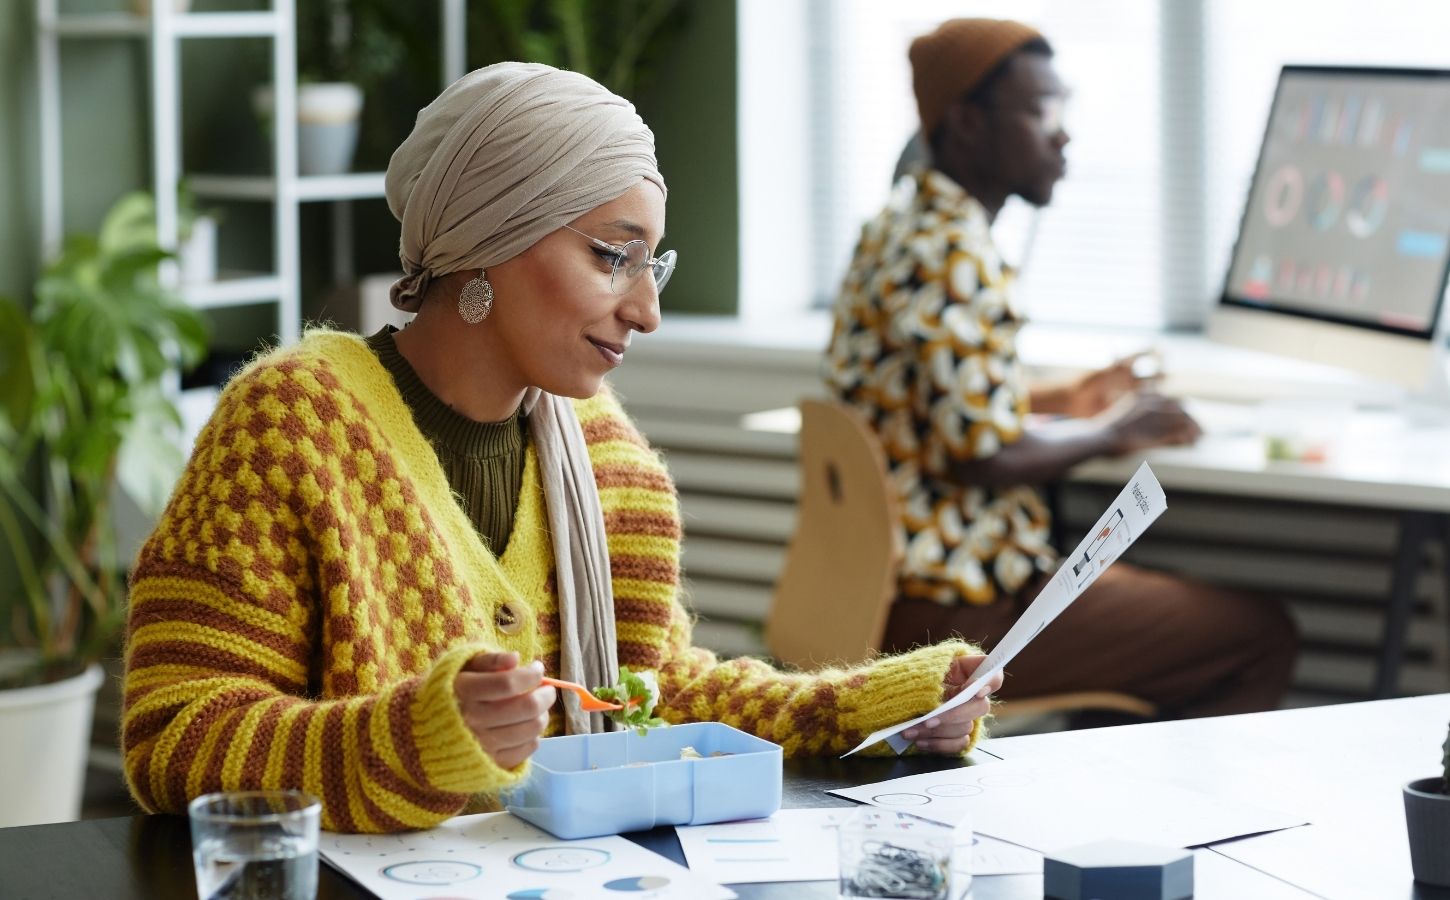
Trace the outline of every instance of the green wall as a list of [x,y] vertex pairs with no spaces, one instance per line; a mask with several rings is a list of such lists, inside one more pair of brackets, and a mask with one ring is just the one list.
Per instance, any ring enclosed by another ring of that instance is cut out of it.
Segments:
[[660,166],[669,188],[666,247],[679,251],[680,264],[661,301],[666,312],[730,314],[737,310],[739,230],[736,104],[736,0],[685,0],[691,4],[691,15],[684,32],[674,38],[676,46],[663,60],[652,91],[638,103],[642,115],[655,132]]
[[[26,171],[32,170],[36,153],[20,136],[35,133],[22,74],[33,71],[32,42],[27,38],[31,29],[28,5],[16,4],[0,7],[0,123],[4,123],[4,139],[0,139],[0,208],[0,293],[22,297],[32,277],[34,256],[33,229],[27,227],[35,207],[33,192],[27,189]],[[0,548],[0,614],[0,641],[9,631],[9,599],[19,594],[19,583],[13,560],[8,552]]]
[[0,7],[0,123],[4,123],[4,139],[0,141],[0,239],[0,292],[15,296],[23,294],[33,275],[35,229],[26,226],[38,213],[38,193],[29,187],[26,175],[34,172],[38,151],[33,145],[35,133],[33,87],[34,83],[33,28],[30,4],[17,3]]

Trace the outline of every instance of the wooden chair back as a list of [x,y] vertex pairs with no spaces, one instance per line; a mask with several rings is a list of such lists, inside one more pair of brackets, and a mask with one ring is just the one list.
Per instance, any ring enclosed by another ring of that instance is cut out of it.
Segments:
[[860,662],[879,650],[896,584],[901,555],[896,499],[886,479],[886,461],[879,441],[862,414],[838,402],[808,399],[800,403],[799,459],[800,483],[797,524],[789,544],[784,569],[775,590],[765,634],[767,647],[778,660],[803,669]]
[[[803,670],[859,663],[879,653],[904,551],[898,528],[898,502],[888,480],[886,459],[879,440],[862,414],[836,401],[807,399],[800,402],[799,465],[801,479],[796,528],[789,543],[784,569],[775,589],[764,642],[775,659]],[[1097,710],[1150,718],[1158,712],[1152,703],[1128,694],[1110,691],[1087,691],[1019,698],[999,705],[997,718]]]

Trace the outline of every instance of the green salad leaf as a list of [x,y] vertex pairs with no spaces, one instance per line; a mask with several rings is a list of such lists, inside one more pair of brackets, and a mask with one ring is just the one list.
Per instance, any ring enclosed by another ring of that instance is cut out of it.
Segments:
[[658,699],[658,692],[654,674],[649,672],[639,673],[632,672],[626,667],[621,667],[619,684],[593,688],[594,695],[603,700],[623,704],[624,708],[604,713],[621,726],[635,729],[638,734],[643,735],[651,728],[663,726],[667,724],[662,718],[653,716],[653,711]]

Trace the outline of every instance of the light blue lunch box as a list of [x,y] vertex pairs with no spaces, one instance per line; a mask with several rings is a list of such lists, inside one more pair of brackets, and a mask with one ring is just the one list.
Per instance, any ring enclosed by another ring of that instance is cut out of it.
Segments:
[[[501,794],[508,811],[564,839],[577,839],[647,829],[662,825],[701,824],[769,816],[780,808],[782,793],[782,747],[720,723],[706,722],[655,728],[642,737],[632,730],[544,739],[532,759],[531,772],[523,782]],[[684,747],[691,746],[704,758],[680,759]]]

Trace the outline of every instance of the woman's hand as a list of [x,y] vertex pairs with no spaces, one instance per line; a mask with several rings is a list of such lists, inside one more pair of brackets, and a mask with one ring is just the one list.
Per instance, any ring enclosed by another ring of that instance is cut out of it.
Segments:
[[[975,698],[903,732],[903,737],[914,742],[915,747],[921,752],[943,755],[958,755],[966,748],[975,720],[990,712],[989,695],[1001,688],[1004,676],[999,672],[993,675],[979,691]],[[973,674],[986,657],[979,655],[955,657],[948,669],[943,684],[943,701],[951,699],[973,680]]]
[[454,689],[464,721],[482,748],[501,768],[513,768],[528,758],[539,746],[539,741],[549,723],[549,711],[558,697],[554,687],[542,685],[543,666],[538,660],[520,668],[517,652],[479,654],[470,659],[455,678]]

